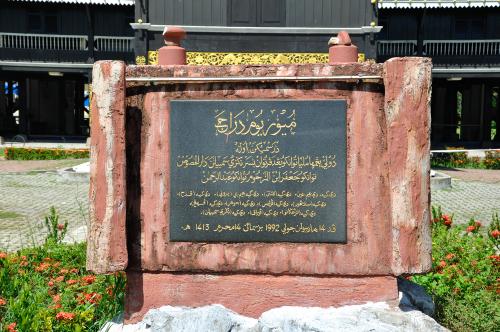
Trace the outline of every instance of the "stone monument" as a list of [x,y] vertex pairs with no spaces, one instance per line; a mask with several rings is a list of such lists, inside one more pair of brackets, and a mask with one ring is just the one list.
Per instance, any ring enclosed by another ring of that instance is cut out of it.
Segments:
[[330,50],[330,64],[199,66],[176,65],[156,66],[128,66],[118,61],[101,61],[94,64],[91,137],[91,225],[88,242],[88,269],[97,273],[127,271],[126,319],[129,323],[137,321],[150,309],[165,305],[197,307],[210,304],[221,304],[243,315],[257,317],[264,311],[285,305],[326,307],[397,299],[397,275],[427,272],[431,266],[429,156],[431,61],[426,58],[394,58],[382,64],[349,62],[344,59],[353,53],[348,36],[342,35],[331,46],[345,49],[340,57]]

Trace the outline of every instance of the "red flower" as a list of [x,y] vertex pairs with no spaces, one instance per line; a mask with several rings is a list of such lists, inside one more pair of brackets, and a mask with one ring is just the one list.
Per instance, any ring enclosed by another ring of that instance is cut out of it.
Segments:
[[0,297],[0,306],[6,305],[7,301],[6,303],[6,299],[5,301],[4,299]]
[[450,220],[445,220],[444,223],[444,225],[450,227],[452,225],[452,221]]
[[88,275],[83,277],[82,276],[82,280],[87,284],[93,284],[91,283],[95,282],[96,278],[94,275]]
[[473,232],[475,230],[475,226],[471,226],[473,225],[469,226],[468,226],[466,230],[468,233]]
[[452,221],[450,216],[446,215],[442,215],[442,219],[445,221],[447,221],[451,222]]
[[478,228],[482,226],[482,225],[480,221],[475,221],[475,226]]
[[10,323],[7,327],[8,332],[17,332],[17,330],[15,328],[17,324],[18,323],[13,322],[15,323]]
[[5,259],[7,257],[7,253],[3,252],[0,252],[0,259]]
[[69,285],[72,285],[77,283],[77,280],[71,279],[65,282]]
[[54,286],[54,282],[53,281],[49,281],[48,284],[49,288],[50,287]]
[[50,264],[48,263],[40,263],[40,265],[34,269],[38,272],[41,272],[46,270],[46,269],[50,267]]
[[500,237],[500,231],[496,229],[491,232],[491,236],[496,239],[499,235]]
[[63,224],[58,224],[57,226],[58,230],[62,231],[63,229],[64,231],[65,225]]
[[441,260],[439,264],[440,267],[444,267],[448,264],[443,260]]
[[56,319],[59,320],[73,320],[75,318],[75,314],[74,313],[64,312],[61,311],[56,314]]
[[99,302],[102,298],[102,295],[94,292],[90,293],[83,293],[83,297],[81,298],[80,303],[88,302],[91,303],[95,304]]

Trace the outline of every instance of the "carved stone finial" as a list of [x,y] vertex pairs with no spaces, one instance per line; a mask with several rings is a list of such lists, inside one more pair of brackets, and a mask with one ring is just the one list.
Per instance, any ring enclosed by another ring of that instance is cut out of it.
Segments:
[[163,34],[162,34],[164,38],[166,46],[180,46],[180,44],[181,40],[185,38],[186,34],[185,30],[179,27],[175,26],[166,26],[164,29]]
[[162,34],[164,38],[166,46],[159,49],[158,56],[158,65],[186,65],[186,50],[180,46],[181,40],[185,38],[186,34],[185,30],[179,27],[175,26],[166,26]]
[[329,39],[328,45],[330,46],[329,51],[329,63],[332,64],[348,63],[357,62],[358,55],[357,54],[358,50],[356,46],[352,44],[351,39],[349,35],[346,31],[340,31],[337,36]]

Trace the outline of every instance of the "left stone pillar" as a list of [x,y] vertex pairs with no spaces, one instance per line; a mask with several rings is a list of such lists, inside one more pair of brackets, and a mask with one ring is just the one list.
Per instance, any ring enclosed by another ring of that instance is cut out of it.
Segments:
[[90,129],[91,139],[90,150],[91,154],[90,175],[90,222],[88,236],[87,259],[87,269],[99,273],[106,273],[123,270],[127,267],[128,259],[126,240],[126,167],[125,136],[125,63],[121,61],[99,61],[94,64],[93,71],[93,93],[91,105],[91,124]]

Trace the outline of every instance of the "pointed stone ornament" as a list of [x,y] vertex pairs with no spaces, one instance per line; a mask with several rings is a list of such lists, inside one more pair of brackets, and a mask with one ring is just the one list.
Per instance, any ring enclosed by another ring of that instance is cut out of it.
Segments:
[[186,50],[180,46],[181,40],[185,38],[186,34],[185,30],[179,27],[175,26],[166,26],[163,32],[163,36],[165,41],[166,46],[159,49],[158,58],[158,65],[186,65]]

